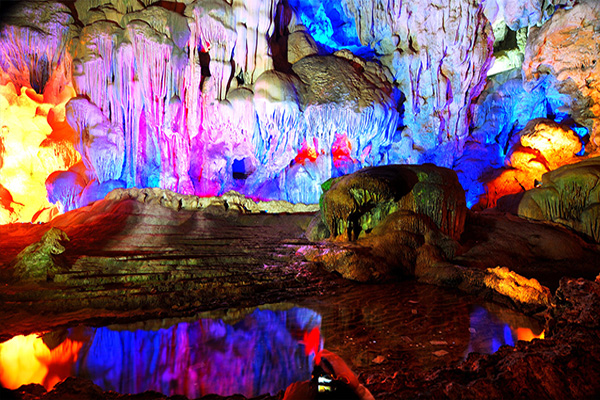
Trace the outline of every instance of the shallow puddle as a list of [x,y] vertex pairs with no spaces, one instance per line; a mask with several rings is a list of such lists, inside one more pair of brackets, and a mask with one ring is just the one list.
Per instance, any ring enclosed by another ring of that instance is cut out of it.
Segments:
[[[79,326],[42,335],[18,336],[0,345],[0,381],[5,388],[16,388],[25,383],[41,383],[48,389],[69,375],[88,378],[106,390],[112,390],[122,393],[137,393],[152,389],[168,395],[181,394],[193,398],[212,393],[227,395],[239,393],[249,397],[267,393],[275,394],[293,382],[309,379],[313,364],[314,352],[307,351],[307,347],[324,347],[338,354],[357,372],[389,370],[406,367],[418,370],[447,365],[460,361],[471,351],[490,353],[495,351],[503,344],[513,345],[519,339],[529,340],[541,334],[541,328],[535,320],[494,304],[477,302],[474,298],[436,287],[408,282],[386,285],[357,285],[313,299],[306,299],[294,306],[282,304],[248,311],[230,311],[220,319],[200,317],[182,320],[158,320],[95,328]],[[319,330],[322,335],[321,341],[313,335]]]

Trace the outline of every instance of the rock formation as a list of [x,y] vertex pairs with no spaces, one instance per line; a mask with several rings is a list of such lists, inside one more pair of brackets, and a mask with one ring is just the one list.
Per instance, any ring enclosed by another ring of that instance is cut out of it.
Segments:
[[575,163],[585,158],[579,156],[583,147],[580,138],[574,131],[564,124],[559,124],[551,120],[541,118],[530,121],[523,130],[517,133],[512,140],[514,144],[509,148],[505,160],[505,167],[494,172],[497,176],[485,183],[486,194],[478,200],[489,207],[494,207],[501,197],[520,193],[533,188],[542,180],[542,175],[547,172],[552,171],[564,165]]
[[324,184],[324,193],[320,202],[323,219],[326,223],[333,238],[344,234],[347,239],[357,239],[361,234],[370,232],[390,214],[401,210],[410,212],[427,217],[445,234],[457,240],[462,232],[466,212],[464,193],[453,172],[447,169],[430,165],[414,166],[391,165],[387,166],[366,168],[355,173],[331,180]]
[[[77,95],[86,97],[103,114],[104,140],[97,136],[91,150],[81,148],[88,171],[94,163],[85,198],[60,200],[64,211],[68,202],[79,205],[100,198],[107,190],[103,183],[122,181],[126,187],[160,187],[186,194],[216,195],[233,189],[265,199],[278,199],[296,202],[316,202],[320,194],[320,184],[328,178],[373,165],[440,158],[440,163],[449,166],[467,134],[470,102],[480,92],[489,60],[489,39],[481,7],[473,2],[465,6],[465,13],[452,13],[455,3],[431,8],[437,23],[426,29],[419,27],[425,21],[408,17],[413,10],[395,3],[391,15],[361,15],[375,4],[344,4],[344,18],[356,18],[360,41],[376,44],[382,62],[360,58],[346,49],[328,56],[310,34],[303,12],[286,4],[193,1],[171,6],[154,2],[78,0],[75,5],[76,17],[64,6],[53,9],[53,2],[44,2],[37,12],[29,5],[14,11],[3,27],[4,59],[1,82],[31,87],[49,99],[55,99],[66,86],[74,89]],[[70,141],[91,144],[85,139],[96,122],[70,114],[68,121],[80,138]],[[426,44],[441,33],[448,40],[441,46]],[[375,36],[369,34],[365,22],[373,21]],[[406,130],[399,134],[402,106]],[[394,12],[402,16],[387,31]],[[326,18],[327,11],[313,13],[314,19]],[[320,92],[317,85],[328,85],[330,93]],[[274,92],[278,86],[287,94],[280,98]],[[315,152],[315,157],[303,157],[305,151]],[[434,151],[438,148],[453,149],[448,152]],[[405,18],[409,30],[401,28]],[[472,44],[468,39],[472,33],[476,39]]]
[[586,235],[596,242],[600,242],[600,199],[599,195],[600,163],[600,158],[596,157],[578,163],[564,166],[554,171],[544,174],[542,178],[541,186],[525,192],[518,206],[518,214],[524,217],[539,220],[555,222],[569,227]]
[[303,252],[308,259],[323,263],[328,270],[337,271],[347,278],[360,281],[385,280],[393,276],[413,276],[422,266],[452,258],[456,249],[456,241],[462,232],[466,214],[464,194],[453,171],[431,165],[414,166],[398,165],[366,168],[351,174],[325,182],[323,195],[320,202],[322,219],[328,229],[319,231],[318,224],[313,224],[307,236],[317,240],[320,232],[329,232],[331,237],[325,246],[306,247]]
[[25,249],[12,261],[11,265],[14,270],[14,278],[22,282],[32,281],[35,282],[41,282],[52,281],[56,273],[60,272],[65,268],[57,260],[57,256],[63,253],[65,249],[63,242],[70,241],[65,232],[57,228],[52,228],[45,233],[39,242],[32,244]]
[[570,111],[573,119],[591,130],[591,142],[595,149],[599,144],[599,137],[598,116],[600,112],[596,77],[599,72],[598,58],[599,51],[594,44],[598,38],[598,26],[600,19],[600,5],[592,0],[584,0],[578,2],[570,8],[558,9],[549,21],[540,27],[533,27],[530,32],[523,67],[524,76],[527,81],[533,81],[546,74],[552,74],[560,83],[560,91],[567,94],[573,99],[574,103]]
[[[595,126],[593,79],[584,75],[595,70],[591,55],[582,73],[568,81],[561,71],[573,71],[571,58],[558,60],[555,56],[568,42],[570,52],[581,53],[594,36],[593,28],[578,28],[578,41],[563,41],[570,23],[598,11],[592,1],[450,1],[437,4],[378,0],[345,0],[339,4],[288,2],[195,1],[169,2],[145,1],[78,0],[71,9],[51,1],[27,2],[11,11],[3,21],[0,50],[3,60],[0,70],[4,114],[23,105],[12,101],[11,84],[19,95],[23,86],[53,130],[40,132],[40,143],[27,143],[30,152],[42,151],[38,156],[46,166],[26,192],[37,193],[53,172],[69,170],[82,155],[89,174],[76,200],[49,194],[54,206],[42,197],[37,202],[26,200],[22,190],[5,177],[0,179],[16,203],[27,204],[27,210],[5,212],[11,219],[45,221],[58,211],[87,204],[100,198],[113,187],[162,187],[182,194],[219,195],[232,190],[259,198],[315,204],[322,192],[320,186],[326,180],[376,164],[432,162],[457,169],[470,206],[478,202],[487,207],[495,201],[479,201],[485,190],[481,182],[502,165],[515,135],[533,118],[548,118],[564,122],[572,129]],[[94,111],[74,115],[74,100],[67,119],[64,103],[73,96],[86,97]],[[3,158],[8,160],[3,167],[18,175],[11,159],[14,150],[11,143]],[[494,57],[500,69],[514,69],[486,77]],[[500,68],[501,58],[512,51],[515,63]],[[524,84],[521,82],[520,58],[525,51]],[[8,132],[19,132],[15,122],[5,124]],[[531,26],[532,35],[526,40],[525,30]]]

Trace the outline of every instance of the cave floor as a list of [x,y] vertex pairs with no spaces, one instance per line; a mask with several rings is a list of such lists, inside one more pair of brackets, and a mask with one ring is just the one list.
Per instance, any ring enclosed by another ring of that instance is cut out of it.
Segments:
[[563,226],[545,222],[526,220],[507,213],[484,212],[469,214],[461,240],[463,250],[452,262],[462,266],[481,269],[499,266],[504,266],[527,278],[534,278],[554,293],[562,277],[583,278],[594,280],[600,273],[600,246]]
[[[200,212],[176,211],[157,205],[149,205],[127,200],[119,202],[99,201],[92,206],[67,213],[44,225],[14,224],[0,227],[3,250],[0,255],[2,281],[7,282],[0,290],[3,309],[0,318],[0,338],[36,330],[26,322],[31,318],[33,326],[38,323],[40,313],[51,313],[57,324],[92,316],[98,320],[120,316],[127,318],[145,318],[155,316],[184,314],[230,307],[246,307],[279,302],[324,291],[340,283],[341,279],[322,272],[295,256],[296,247],[308,243],[302,236],[303,229],[314,215],[308,214],[280,215],[246,214],[214,208]],[[29,245],[39,240],[52,227],[62,228],[69,238],[63,253],[54,258],[59,270],[51,282],[16,282],[12,277],[11,260]]]
[[[413,281],[393,282],[376,285],[358,285],[321,270],[295,253],[298,247],[309,244],[302,234],[314,214],[241,214],[236,211],[212,207],[199,212],[173,210],[161,206],[127,200],[118,202],[100,201],[88,207],[67,213],[44,225],[17,224],[1,226],[0,275],[4,283],[0,289],[0,339],[5,340],[17,334],[26,334],[82,324],[97,326],[155,318],[187,317],[202,312],[289,302],[314,309],[324,315],[323,333],[326,348],[339,354],[354,370],[365,385],[384,398],[383,393],[399,390],[418,394],[431,371],[458,364],[467,354],[472,310],[486,300],[459,294],[456,290],[419,284]],[[563,275],[592,279],[599,273],[599,248],[560,227],[528,222],[501,214],[471,214],[467,223],[462,251],[454,262],[472,268],[506,266],[529,278],[535,278],[554,291]],[[18,282],[13,279],[11,261],[27,246],[38,241],[52,226],[61,229],[69,236],[64,252],[55,258],[59,271],[51,282]],[[492,307],[495,312],[504,315],[511,310]],[[528,324],[523,320],[514,324]]]

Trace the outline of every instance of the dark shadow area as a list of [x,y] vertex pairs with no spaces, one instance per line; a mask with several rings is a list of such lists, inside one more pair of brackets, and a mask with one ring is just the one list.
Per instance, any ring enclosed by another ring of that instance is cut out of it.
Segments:
[[275,18],[275,28],[272,36],[268,38],[268,43],[273,61],[275,71],[287,73],[291,73],[292,69],[292,65],[288,61],[287,52],[288,54],[288,42],[287,38],[289,34],[288,28],[287,28],[292,16],[292,11],[287,0],[282,0],[278,3]]

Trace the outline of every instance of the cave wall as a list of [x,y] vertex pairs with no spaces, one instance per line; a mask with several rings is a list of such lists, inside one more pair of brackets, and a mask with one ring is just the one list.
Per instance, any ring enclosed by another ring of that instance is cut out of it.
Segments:
[[[501,168],[528,121],[540,117],[563,121],[583,136],[592,132],[591,149],[596,145],[595,87],[582,76],[569,79],[570,61],[557,62],[555,47],[547,46],[545,38],[562,31],[583,14],[598,21],[597,5],[592,1],[550,0],[513,1],[507,0],[390,1],[372,0],[344,0],[338,3],[294,0],[281,1],[197,0],[164,1],[140,0],[25,1],[8,11],[2,22],[0,40],[0,106],[2,121],[0,144],[1,222],[25,221],[44,222],[61,212],[86,205],[118,187],[159,187],[185,194],[218,195],[233,189],[255,198],[317,203],[324,180],[369,166],[396,163],[432,163],[456,169],[472,205],[488,190],[481,182],[487,172]],[[588,42],[596,36],[593,23],[581,27]],[[572,49],[576,56],[585,51],[581,42]],[[593,53],[585,70],[594,74]]]

